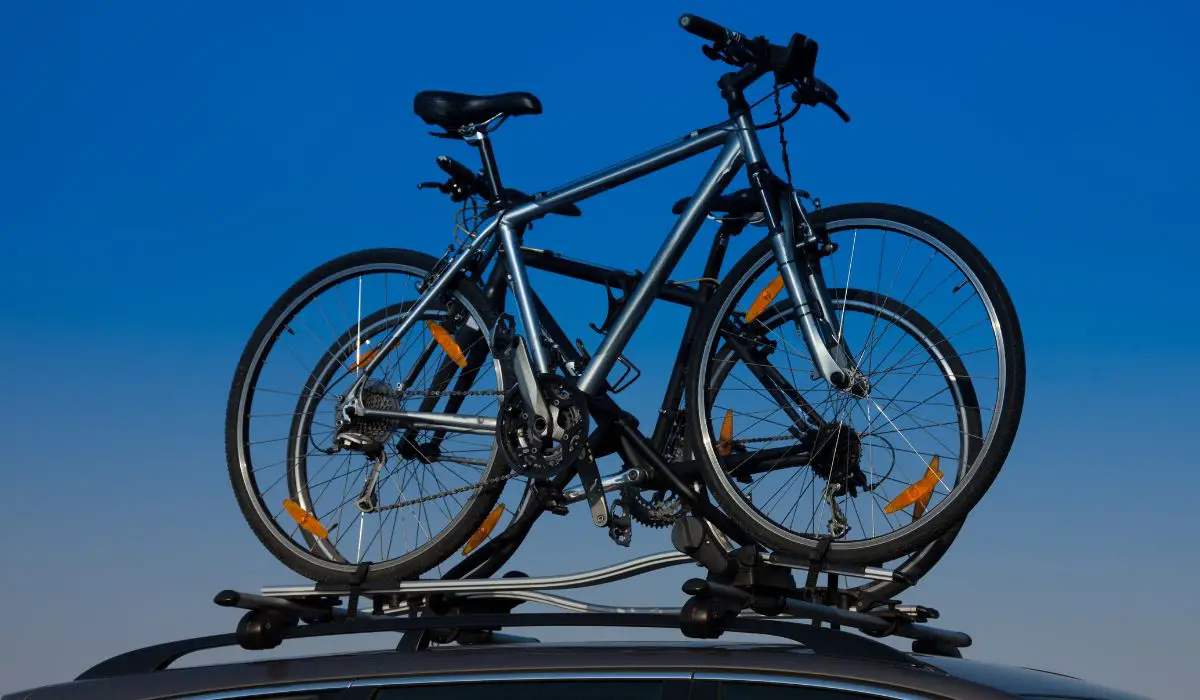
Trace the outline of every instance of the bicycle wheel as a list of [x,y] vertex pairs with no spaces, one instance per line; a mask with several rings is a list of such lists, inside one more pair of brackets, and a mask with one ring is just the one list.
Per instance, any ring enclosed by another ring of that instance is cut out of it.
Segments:
[[[831,297],[834,325],[872,384],[865,396],[840,391],[817,379],[785,289],[776,281],[777,267],[769,240],[759,242],[734,265],[709,304],[689,366],[689,425],[693,446],[715,498],[737,523],[764,545],[796,556],[813,557],[823,539],[830,540],[827,561],[873,565],[894,560],[931,544],[965,517],[995,479],[1016,436],[1024,395],[1024,352],[1018,321],[1006,291],[991,265],[963,236],[941,222],[908,208],[879,204],[849,204],[816,211],[809,218],[838,244],[838,252],[821,261],[822,276],[856,289],[869,280],[882,306],[899,304],[912,312],[857,314],[849,296]],[[955,386],[961,376],[971,378],[981,412],[980,431],[964,430],[962,396]],[[783,490],[797,481],[809,483],[794,495],[755,496],[759,486],[781,477]],[[710,383],[731,348],[739,360],[728,372],[738,381],[716,390]],[[883,273],[888,256],[915,263],[916,271]],[[764,304],[783,313],[786,322],[770,328]],[[962,325],[960,313],[969,307],[980,312],[981,319]],[[806,497],[813,516],[798,526],[795,521]],[[919,408],[941,415],[921,421],[912,416]],[[781,515],[767,512],[773,505],[783,508]]]
[[[939,350],[949,375],[956,378],[950,387],[956,405],[960,407],[958,431],[964,440],[965,459],[960,463],[969,464],[979,452],[982,423],[978,398],[967,369],[953,346],[930,321],[908,306],[879,294],[858,289],[831,289],[831,298],[839,304],[845,302],[847,311],[885,317],[892,323],[903,322],[915,339]],[[889,562],[871,562],[879,567],[892,568],[906,579],[914,582],[924,576],[937,564],[956,538],[962,521],[946,533],[900,562],[888,566]],[[841,582],[839,589],[865,607],[876,601],[891,599],[910,587],[909,583],[898,581],[879,581],[863,579],[859,584],[848,578]],[[733,349],[726,344],[722,355],[714,364],[714,374],[707,383],[717,393],[737,364]],[[793,316],[787,306],[776,303],[761,315],[763,325],[773,330],[790,321]]]
[[[417,287],[436,263],[432,257],[408,250],[380,249],[356,252],[333,260],[310,272],[283,295],[261,321],[244,349],[230,392],[226,425],[226,447],[230,478],[241,511],[260,541],[287,567],[318,582],[343,583],[353,580],[361,562],[371,562],[365,580],[402,579],[418,576],[446,560],[478,529],[497,501],[507,469],[492,436],[417,429],[384,418],[355,424],[355,435],[375,441],[379,450],[347,449],[337,422],[340,402],[368,360],[408,314],[419,293]],[[433,303],[373,371],[362,397],[370,408],[493,417],[506,382],[499,364],[491,355],[486,336],[496,317],[477,289],[464,282]],[[401,522],[411,514],[414,524]]]

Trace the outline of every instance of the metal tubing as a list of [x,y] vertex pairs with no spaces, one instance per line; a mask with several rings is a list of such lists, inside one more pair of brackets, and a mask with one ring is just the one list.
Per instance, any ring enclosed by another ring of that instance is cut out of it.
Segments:
[[[525,267],[542,270],[566,277],[599,285],[605,285],[618,279],[624,282],[636,280],[638,275],[625,271],[601,266],[564,257],[550,251],[522,246]],[[695,289],[676,282],[668,281],[658,292],[658,299],[689,307],[696,306],[701,294]]]
[[892,623],[874,615],[835,608],[791,598],[786,598],[783,603],[788,614],[802,618],[846,625],[868,632],[887,633],[911,639],[918,639],[943,642],[956,647],[968,647],[972,642],[970,636],[965,633],[929,627],[924,625],[908,622]]
[[[601,490],[606,493],[617,489],[625,485],[639,482],[643,476],[642,470],[636,469],[630,469],[624,472],[604,478],[601,482]],[[583,488],[579,488],[562,492],[562,500],[568,504],[584,500],[587,494]]]
[[417,318],[423,314],[433,302],[457,276],[467,262],[479,248],[492,238],[499,221],[493,220],[456,256],[444,272],[420,296],[393,333],[384,343],[379,351],[374,353],[363,368],[358,378],[347,394],[356,398],[371,374],[391,351],[402,336],[412,328]]
[[669,166],[722,144],[733,131],[730,126],[725,125],[685,137],[604,169],[551,191],[541,198],[513,207],[503,218],[510,223],[517,225],[546,214],[562,205],[575,203]]
[[436,412],[412,412],[365,409],[361,415],[365,418],[380,418],[397,421],[403,428],[432,429],[439,429],[453,432],[490,435],[495,433],[497,426],[496,418],[477,416],[461,416]]
[[[663,552],[591,571],[548,577],[415,581],[398,583],[377,589],[363,590],[362,595],[425,593],[454,593],[568,589],[594,586],[685,563],[696,563],[690,557],[678,552]],[[280,597],[313,594],[331,594],[350,595],[347,587],[327,584],[315,584],[306,586],[288,586],[266,587],[262,588],[262,595]]]
[[654,259],[638,286],[630,293],[624,308],[613,324],[609,332],[580,377],[577,387],[584,393],[593,395],[598,393],[637,325],[644,316],[659,290],[698,230],[711,198],[725,189],[740,166],[742,155],[742,142],[735,132],[727,136],[725,145]]
[[[821,567],[822,571],[848,577],[864,578],[877,581],[888,582],[896,582],[897,580],[893,572],[887,569],[866,566],[861,567],[830,565],[826,564]],[[782,555],[772,553],[765,556],[766,562],[792,569],[808,571],[810,564],[807,560],[797,559]]]
[[518,312],[525,330],[525,339],[530,349],[534,366],[539,373],[545,374],[551,371],[550,363],[542,342],[541,325],[531,299],[529,283],[523,262],[515,227],[503,220],[499,225],[505,253],[505,259],[513,293],[518,305]]

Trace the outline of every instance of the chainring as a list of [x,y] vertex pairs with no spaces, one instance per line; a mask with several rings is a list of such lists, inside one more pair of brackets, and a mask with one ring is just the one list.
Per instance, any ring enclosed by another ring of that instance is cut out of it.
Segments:
[[[637,522],[651,528],[663,528],[672,526],[680,518],[689,513],[689,508],[672,488],[646,488],[636,485],[628,485],[622,488],[622,499],[627,505],[628,514]],[[662,458],[669,464],[682,461],[686,456],[683,446],[685,442],[682,436],[682,423],[676,429],[673,439],[668,441],[668,446]]]
[[561,473],[583,455],[586,448],[589,416],[585,399],[580,391],[560,375],[543,375],[539,380],[539,389],[551,414],[542,422],[527,405],[518,385],[509,389],[502,400],[498,419],[497,430],[501,450],[516,474],[536,479],[549,479]]

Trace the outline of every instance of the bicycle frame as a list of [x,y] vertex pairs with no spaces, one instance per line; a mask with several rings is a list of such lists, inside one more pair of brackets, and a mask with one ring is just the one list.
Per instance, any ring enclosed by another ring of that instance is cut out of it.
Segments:
[[[474,257],[479,256],[477,268],[484,269],[499,250],[516,251],[520,249],[519,239],[527,225],[561,205],[576,203],[719,146],[724,147],[649,267],[644,278],[632,294],[629,302],[578,383],[578,388],[586,394],[594,394],[601,380],[610,370],[665,280],[695,235],[710,201],[722,193],[740,167],[744,150],[740,131],[724,125],[693,134],[554,190],[539,200],[516,206],[495,216],[472,240],[455,255],[447,267],[422,294],[407,317],[364,368],[359,380],[350,390],[355,397],[366,378],[434,300],[452,283]],[[534,367],[541,373],[551,372],[551,366],[542,341],[540,320],[534,310],[524,262],[520,255],[506,255],[505,261]]]
[[[475,419],[468,421],[444,416],[387,414],[366,409],[357,397],[368,376],[440,294],[448,288],[474,259],[473,269],[485,269],[498,251],[520,251],[525,226],[560,206],[576,203],[720,146],[720,152],[673,227],[591,361],[577,380],[577,389],[593,398],[602,392],[606,378],[677,263],[694,238],[711,201],[723,192],[744,163],[749,165],[750,178],[762,197],[765,213],[780,263],[780,269],[819,368],[828,379],[843,371],[829,351],[838,345],[830,341],[828,331],[813,323],[813,305],[795,262],[791,194],[776,192],[765,176],[769,172],[748,113],[742,113],[730,121],[691,134],[547,193],[539,199],[517,205],[500,212],[456,254],[422,294],[407,317],[367,363],[354,386],[344,410],[361,415],[420,421],[423,426],[470,432],[491,433],[495,428],[495,420]],[[504,259],[533,368],[540,373],[551,373],[552,365],[543,342],[541,320],[534,305],[522,254],[509,254]],[[479,129],[474,136],[480,143],[489,188],[499,197],[499,182],[486,133]],[[828,305],[819,293],[815,306],[819,308]]]

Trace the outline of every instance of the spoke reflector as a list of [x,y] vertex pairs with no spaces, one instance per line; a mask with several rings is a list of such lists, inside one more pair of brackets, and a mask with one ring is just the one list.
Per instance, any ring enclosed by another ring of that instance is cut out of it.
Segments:
[[475,533],[469,538],[462,551],[463,556],[468,554],[481,544],[492,533],[505,509],[504,503],[500,503],[487,517]]
[[371,348],[361,354],[358,360],[352,363],[349,369],[352,371],[356,371],[361,367],[366,365],[377,352],[380,346],[376,346],[375,348]]
[[721,430],[719,435],[720,439],[716,447],[716,451],[719,456],[729,456],[732,452],[733,424],[733,413],[731,409],[727,409],[722,424]]
[[771,303],[783,288],[784,284],[782,276],[776,276],[763,290],[754,301],[745,316],[745,321],[748,323],[756,319]]
[[326,539],[329,534],[328,530],[320,523],[318,519],[297,503],[289,498],[284,500],[283,504],[285,509],[288,513],[297,523],[302,529],[319,538]]
[[433,320],[427,320],[426,323],[431,333],[436,341],[451,359],[461,368],[466,369],[467,361],[460,347],[450,334],[441,326]]
[[939,467],[939,460],[938,456],[933,456],[930,462],[925,475],[918,481],[905,489],[884,508],[885,513],[890,514],[914,504],[918,505],[914,510],[914,519],[923,514],[931,498],[934,489],[944,476]]

